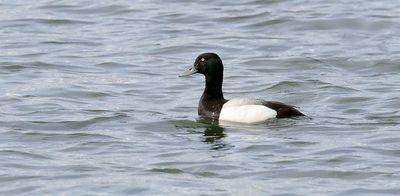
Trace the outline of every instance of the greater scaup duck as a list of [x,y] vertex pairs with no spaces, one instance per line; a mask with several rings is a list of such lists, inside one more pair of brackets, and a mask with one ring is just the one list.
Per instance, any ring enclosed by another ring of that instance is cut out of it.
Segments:
[[272,101],[267,101],[259,99],[238,99],[226,100],[223,95],[222,89],[223,77],[223,65],[222,61],[218,55],[214,53],[205,53],[198,56],[195,61],[193,66],[189,67],[190,68],[179,76],[188,76],[199,72],[205,76],[205,89],[198,104],[198,113],[201,117],[217,119],[221,121],[227,121],[245,123],[260,123],[272,118],[284,118],[300,116],[305,116],[303,114],[292,106],[283,103]]

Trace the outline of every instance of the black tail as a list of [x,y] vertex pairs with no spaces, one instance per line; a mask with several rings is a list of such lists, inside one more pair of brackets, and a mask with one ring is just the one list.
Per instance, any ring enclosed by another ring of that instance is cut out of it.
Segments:
[[284,104],[284,103],[272,101],[264,101],[263,104],[264,105],[276,111],[277,113],[277,118],[287,118],[299,116],[306,116],[295,108],[294,106]]

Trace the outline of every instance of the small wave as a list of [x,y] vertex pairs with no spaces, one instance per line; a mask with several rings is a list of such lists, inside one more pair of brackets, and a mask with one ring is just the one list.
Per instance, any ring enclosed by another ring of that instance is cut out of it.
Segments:
[[63,88],[49,88],[45,91],[47,91],[45,95],[41,95],[41,97],[53,97],[72,98],[80,99],[85,98],[97,98],[111,96],[111,94],[109,93],[97,91],[81,90],[67,90]]
[[354,92],[359,92],[359,90],[349,87],[336,85],[330,84],[326,84],[328,85],[325,85],[318,88],[322,90],[328,90],[336,93],[345,92],[349,92],[347,93]]
[[91,118],[84,120],[74,120],[54,121],[36,120],[14,121],[0,121],[0,123],[4,126],[19,130],[40,130],[44,131],[47,130],[51,131],[56,130],[78,130],[86,128],[94,125],[126,118],[129,115],[122,113],[118,113],[111,116],[103,116]]
[[158,172],[172,174],[177,174],[184,173],[184,171],[179,169],[173,168],[154,168],[149,171],[151,172]]
[[[91,138],[93,137],[88,137],[90,138],[83,138],[85,140],[89,140],[89,142],[80,143],[71,147],[68,147],[61,150],[63,152],[73,152],[75,153],[80,152],[84,152],[93,151],[92,155],[93,154],[103,154],[101,155],[110,154],[108,153],[113,154],[118,153],[114,150],[120,149],[124,149],[129,148],[129,144],[123,145],[126,143],[115,140],[104,139],[104,137],[99,138],[97,137]],[[77,139],[82,140],[82,138],[77,138]],[[114,153],[109,153],[112,151]],[[102,139],[99,141],[97,140]]]
[[243,28],[247,28],[254,29],[260,28],[264,29],[266,27],[271,26],[284,24],[290,22],[291,20],[287,18],[279,18],[275,19],[265,20],[262,21],[254,22],[251,24],[247,24],[243,26]]
[[15,150],[0,150],[0,155],[5,156],[11,157],[13,158],[30,159],[49,160],[53,159],[52,158],[42,155],[33,153],[31,152],[27,152]]
[[38,61],[22,62],[17,62],[19,61],[13,62],[9,62],[5,61],[7,62],[0,62],[0,70],[5,69],[3,70],[14,71],[20,71],[26,69],[46,69],[64,67],[68,67],[70,66],[56,64],[42,61]]
[[125,64],[113,62],[104,62],[102,63],[101,63],[94,65],[100,67],[105,68],[114,68],[112,69],[119,68],[128,68],[133,66],[130,64]]
[[282,81],[272,85],[271,86],[266,88],[266,90],[272,90],[276,91],[276,90],[280,91],[285,90],[283,91],[288,91],[292,90],[301,89],[318,88],[318,86],[320,86],[324,85],[324,86],[329,85],[331,84],[318,80],[307,80],[303,81]]
[[251,13],[244,15],[235,15],[227,17],[223,17],[219,19],[222,22],[240,22],[244,21],[248,22],[248,20],[256,20],[258,18],[264,18],[270,15],[270,13],[268,12],[263,12],[259,13]]
[[119,113],[112,116],[103,117],[99,117],[91,118],[86,120],[78,121],[60,121],[56,122],[42,121],[31,121],[31,123],[42,126],[49,126],[66,127],[74,129],[79,129],[83,128],[99,123],[101,123],[113,120],[125,118],[127,117],[127,115],[123,113]]
[[[37,189],[40,189],[40,186],[31,186],[21,185],[23,186],[18,186],[18,188],[14,188],[3,190],[1,192],[2,194],[7,195],[18,195],[26,193],[28,195],[30,195],[31,192]],[[25,178],[23,177],[19,179],[18,177],[17,180],[25,180],[30,179],[29,176]],[[10,187],[5,187],[8,188]]]
[[347,29],[352,31],[357,30],[364,30],[369,32],[374,31],[382,31],[390,29],[397,29],[400,25],[400,24],[396,22],[387,21],[381,20],[383,21],[373,21],[367,20],[363,18],[341,18],[337,19],[320,19],[316,20],[298,21],[294,22],[294,24],[297,24],[295,30],[320,30],[343,29]]
[[86,41],[45,41],[40,43],[43,43],[41,44],[56,45],[70,45],[87,46],[100,46],[103,44],[99,43]]
[[30,140],[45,140],[60,141],[64,141],[69,140],[74,141],[78,139],[80,140],[93,139],[109,140],[113,140],[117,139],[117,138],[107,135],[95,133],[79,132],[81,133],[54,133],[46,132],[40,131],[42,132],[32,132],[22,133],[21,137],[23,137]]
[[275,178],[286,178],[290,179],[295,178],[315,178],[336,179],[359,180],[366,179],[382,175],[386,175],[387,173],[382,172],[366,171],[357,171],[335,170],[297,170],[287,169],[285,170],[276,170],[273,172],[269,172],[271,173],[267,175]]
[[71,25],[94,24],[94,22],[92,22],[81,20],[63,19],[54,19],[36,18],[33,18],[29,19],[19,19],[14,21],[14,22],[23,24],[30,25],[33,23],[37,23],[47,25],[53,25],[51,26],[58,25]]
[[124,13],[129,13],[137,10],[133,9],[130,9],[129,6],[116,5],[96,6],[86,7],[82,6],[68,5],[52,4],[54,5],[45,5],[38,8],[48,10],[67,13],[75,15],[100,15],[104,16],[105,15],[116,15]]

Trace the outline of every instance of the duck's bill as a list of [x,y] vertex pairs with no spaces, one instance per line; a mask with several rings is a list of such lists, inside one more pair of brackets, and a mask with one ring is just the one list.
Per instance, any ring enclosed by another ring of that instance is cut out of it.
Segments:
[[191,66],[184,72],[179,75],[179,77],[182,77],[191,75],[197,73],[198,71],[194,66],[193,64],[192,66]]

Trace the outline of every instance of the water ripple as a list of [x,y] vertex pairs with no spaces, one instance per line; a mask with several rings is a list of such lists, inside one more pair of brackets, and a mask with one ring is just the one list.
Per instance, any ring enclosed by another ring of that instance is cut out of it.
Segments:
[[19,151],[11,150],[1,150],[0,152],[0,156],[9,156],[7,157],[15,159],[17,158],[22,160],[23,159],[47,159],[47,160],[51,159],[51,158],[41,155],[32,153]]

